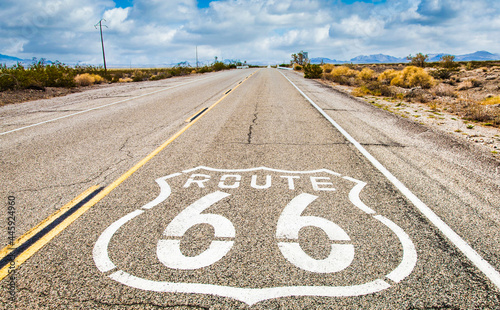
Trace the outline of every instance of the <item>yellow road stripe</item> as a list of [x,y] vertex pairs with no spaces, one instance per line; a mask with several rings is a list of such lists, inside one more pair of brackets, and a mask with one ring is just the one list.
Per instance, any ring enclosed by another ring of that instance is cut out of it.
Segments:
[[[40,249],[53,238],[67,227],[80,216],[111,192],[115,188],[119,185],[176,139],[213,108],[227,97],[233,91],[243,83],[239,84],[213,104],[197,118],[188,124],[129,170],[116,180],[105,188],[71,215],[25,251],[18,255],[15,261],[15,269]],[[99,187],[97,186],[90,188],[78,196],[66,205],[38,225],[16,240],[15,246],[8,246],[0,252],[0,257],[4,257],[16,248],[52,222],[69,209]],[[8,275],[9,265],[7,265],[0,270],[0,281]],[[242,81],[244,82],[258,71],[256,71]]]
[[[37,225],[21,236],[15,241],[13,245],[8,245],[0,251],[0,259],[2,259],[8,255],[14,250],[49,225],[60,216],[77,204],[91,193],[98,189],[100,186],[92,186],[65,205]],[[51,239],[57,235],[63,229],[59,229],[60,226],[71,218],[75,217],[71,222],[83,213],[79,213],[79,210],[78,210],[46,235],[35,243],[22,253],[15,258],[15,268],[16,268],[25,261],[48,242]],[[0,281],[8,274],[9,265],[7,265],[0,270]],[[74,217],[78,212],[78,216]]]
[[[204,112],[197,118],[188,124],[169,139],[134,166],[120,177],[101,191],[81,208],[82,209],[86,208],[87,209],[94,205],[110,193],[114,189],[123,182],[141,167],[145,164],[160,152],[167,146],[175,140],[183,133],[193,125],[213,108],[228,96],[232,91],[225,95],[212,105]],[[243,84],[239,84],[233,88],[233,92],[237,88]],[[244,80],[245,81],[258,71],[256,71],[253,73]]]

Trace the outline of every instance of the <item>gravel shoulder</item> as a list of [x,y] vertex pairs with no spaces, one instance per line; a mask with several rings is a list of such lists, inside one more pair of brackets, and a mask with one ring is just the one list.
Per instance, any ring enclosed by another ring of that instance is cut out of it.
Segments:
[[[428,105],[421,103],[395,99],[391,99],[375,96],[363,96],[358,98],[377,107],[438,131],[443,132],[475,145],[479,149],[500,161],[500,129],[489,126],[484,126],[462,119],[456,115],[442,110],[438,111],[430,109]],[[340,85],[326,80],[318,80],[319,82],[343,93],[350,95],[356,87]]]

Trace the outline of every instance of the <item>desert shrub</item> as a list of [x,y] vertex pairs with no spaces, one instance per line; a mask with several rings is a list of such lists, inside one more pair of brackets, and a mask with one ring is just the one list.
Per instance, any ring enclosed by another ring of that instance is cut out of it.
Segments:
[[384,85],[377,81],[369,81],[371,82],[366,82],[361,85],[361,86],[354,89],[352,94],[355,96],[362,96],[369,95],[380,96],[384,93],[386,95],[391,93],[389,89],[386,85]]
[[457,88],[460,91],[466,90],[477,87],[479,87],[483,84],[479,81],[474,79],[470,79],[460,83]]
[[212,69],[211,68],[207,66],[203,66],[203,67],[198,68],[197,72],[200,73],[212,72]]
[[459,65],[454,62],[455,58],[455,56],[451,55],[443,55],[440,59],[440,63],[443,68],[450,69],[454,68],[458,66]]
[[424,69],[418,67],[412,66],[408,66],[400,72],[398,72],[397,76],[392,79],[391,84],[392,85],[406,88],[410,88],[419,86],[423,88],[428,88],[432,87],[435,83],[433,77],[428,74]]
[[491,96],[486,98],[480,103],[483,105],[493,105],[500,104],[500,96]]
[[425,67],[425,65],[429,58],[428,55],[425,55],[421,53],[419,53],[415,56],[409,55],[407,58],[407,60],[409,60],[411,64],[411,65],[423,68]]
[[367,95],[371,95],[372,93],[367,87],[363,85],[363,86],[358,87],[353,90],[351,94],[354,96],[359,97],[365,96]]
[[294,65],[293,70],[299,71],[302,70],[302,66],[298,65]]
[[400,94],[392,88],[389,86],[382,84],[380,88],[380,95],[382,96],[389,97],[393,97],[398,99],[402,99],[404,95],[400,96],[402,94]]
[[335,67],[335,65],[333,64],[323,64],[322,66],[324,73],[331,73],[331,72]]
[[345,66],[336,66],[338,67],[334,67],[330,73],[324,75],[327,80],[330,80],[339,84],[344,85],[355,85],[356,83],[354,76],[355,78],[359,72],[357,71],[349,68]]
[[358,71],[348,68],[350,67],[344,66],[339,66],[332,69],[331,74],[331,75],[335,76],[339,76],[354,77],[358,74]]
[[465,118],[470,120],[484,122],[488,122],[494,120],[495,120],[495,118],[493,114],[487,106],[478,103],[470,105],[465,109]]
[[81,86],[89,86],[95,83],[95,79],[92,74],[87,73],[83,73],[85,74],[80,74],[78,75],[74,78],[76,85]]
[[226,69],[226,65],[222,62],[215,62],[213,65],[213,71],[220,71]]
[[74,69],[64,64],[56,62],[49,65],[45,65],[45,69],[46,79],[43,84],[48,87],[74,87],[75,85],[74,77],[77,75]]
[[458,97],[457,96],[453,87],[447,84],[440,83],[431,90],[432,93],[436,96]]
[[306,64],[304,67],[304,77],[307,78],[313,79],[317,79],[322,77],[323,70],[319,65],[315,64]]
[[389,69],[387,70],[386,70],[377,77],[378,81],[384,84],[389,85],[394,78],[398,75],[398,71],[397,71],[393,69]]
[[173,76],[171,72],[156,72],[158,73],[153,75],[148,79],[152,81],[165,79],[169,78]]
[[375,75],[375,72],[372,70],[368,68],[363,68],[362,71],[361,71],[357,74],[357,78],[364,81],[368,81],[373,79]]
[[150,75],[146,72],[142,70],[135,70],[132,76],[133,83],[134,82],[138,82],[143,81],[148,79]]
[[430,75],[436,79],[446,80],[450,78],[453,72],[454,71],[444,68],[439,68],[441,69],[434,70],[430,72]]
[[127,78],[119,78],[118,82],[120,83],[124,83],[133,82],[133,79],[131,78],[125,77]]
[[13,73],[13,69],[9,68],[8,68],[4,65],[0,65],[0,91],[3,91],[11,89],[16,89],[20,87],[19,82],[16,77]]
[[104,82],[104,78],[101,76],[97,74],[91,74],[91,75],[94,79],[94,83],[96,84],[100,84]]

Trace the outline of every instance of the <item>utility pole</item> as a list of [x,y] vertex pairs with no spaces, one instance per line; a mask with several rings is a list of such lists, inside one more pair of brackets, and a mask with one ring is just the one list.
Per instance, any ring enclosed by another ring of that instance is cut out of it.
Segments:
[[197,45],[196,48],[196,67],[198,70],[198,58]]
[[[103,58],[104,64],[105,74],[107,74],[107,69],[106,64],[105,53],[103,40],[102,25],[102,21],[107,21],[104,19],[102,19],[94,26],[97,30],[97,25],[99,25],[101,38],[101,42],[102,48]],[[107,28],[108,28],[105,24],[104,26]]]

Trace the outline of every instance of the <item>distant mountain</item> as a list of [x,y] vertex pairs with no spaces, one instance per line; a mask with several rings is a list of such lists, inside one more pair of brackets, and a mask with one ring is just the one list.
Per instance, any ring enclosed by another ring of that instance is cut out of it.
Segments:
[[477,51],[477,52],[470,54],[460,55],[456,56],[455,60],[458,61],[481,61],[496,60],[500,60],[500,54],[493,54],[489,52],[485,51]]
[[329,63],[332,64],[343,64],[348,62],[346,61],[340,61],[333,59],[318,57],[316,58],[309,59],[311,60],[309,61],[313,64]]
[[24,60],[16,57],[0,54],[0,63],[11,63],[22,62],[26,60]]
[[428,62],[438,62],[440,61],[442,56],[449,55],[451,54],[447,53],[440,53],[438,54],[428,54],[429,60],[428,58]]
[[[405,58],[400,58],[388,55],[380,54],[373,55],[367,55],[369,56],[362,55],[355,57],[348,61],[337,60],[333,60],[328,58],[320,57],[315,58],[311,58],[311,63],[316,64],[320,64],[323,60],[323,63],[342,64],[348,63],[359,64],[366,64],[389,63],[406,63],[409,61]],[[474,53],[462,55],[455,55],[455,61],[479,61],[500,60],[500,54],[495,54],[485,51],[479,51]],[[441,57],[450,54],[444,53],[439,53],[437,54],[428,54],[429,58],[429,62],[436,62],[440,61]]]
[[326,63],[337,64],[344,64],[348,63],[359,64],[385,63],[402,63],[407,62],[406,58],[400,58],[388,55],[380,54],[376,54],[374,55],[361,55],[351,59],[347,61],[338,60],[320,57],[310,59],[311,63],[316,64]]
[[350,62],[359,64],[374,63],[399,63],[406,62],[406,58],[398,58],[393,56],[381,54],[375,54],[377,55],[372,55],[366,56],[362,55],[351,59]]

